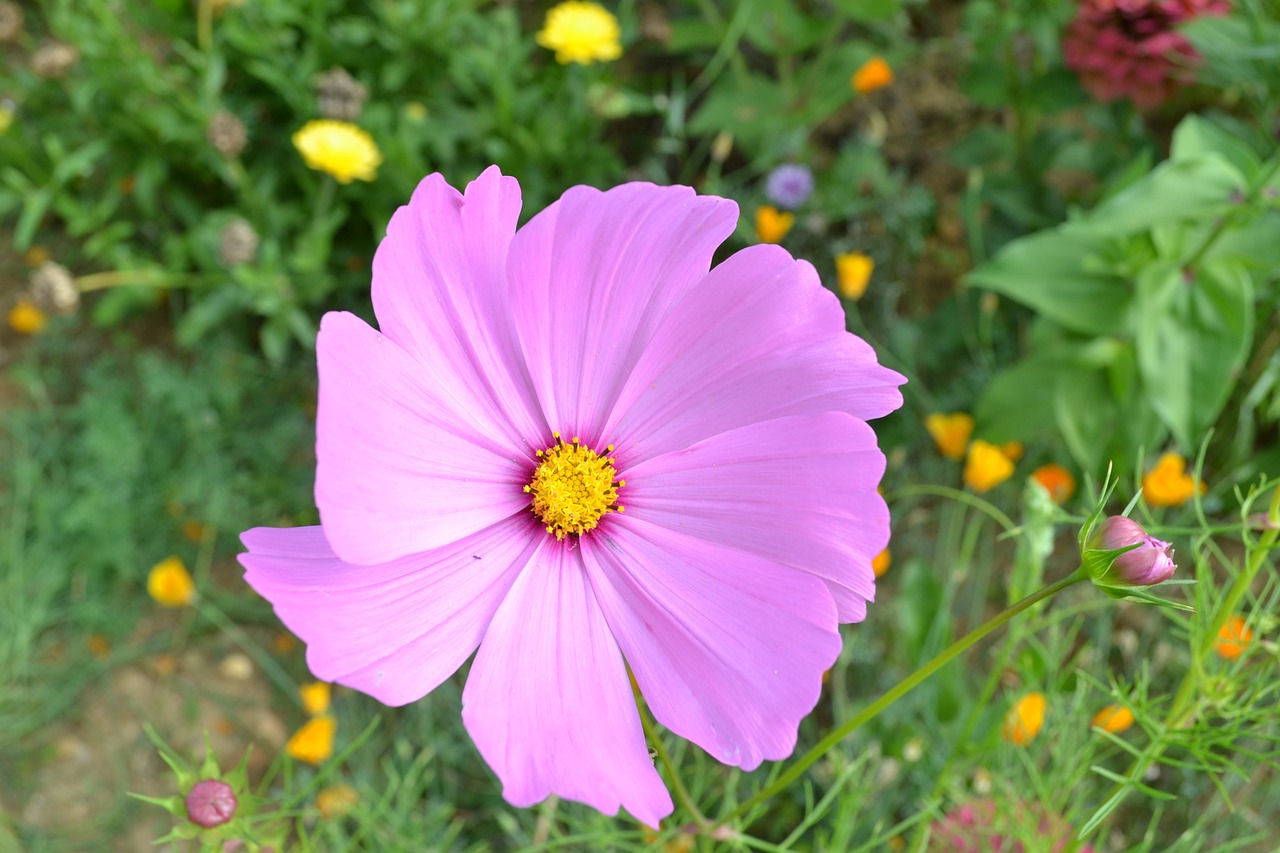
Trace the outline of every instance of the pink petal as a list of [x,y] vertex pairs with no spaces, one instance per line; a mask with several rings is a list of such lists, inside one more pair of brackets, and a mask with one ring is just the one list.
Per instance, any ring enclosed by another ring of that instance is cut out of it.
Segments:
[[511,245],[509,268],[513,310],[528,364],[548,424],[566,434],[580,435],[586,443],[595,443],[626,378],[673,305],[705,276],[716,248],[733,230],[738,213],[734,202],[694,194],[690,188],[631,183],[604,192],[588,187],[574,187],[521,228]]
[[624,471],[627,484],[620,497],[625,515],[815,574],[826,582],[838,606],[840,622],[858,621],[865,617],[865,603],[874,599],[875,585],[871,561],[887,545],[890,533],[888,508],[876,489],[885,468],[885,458],[877,447],[875,434],[866,423],[844,413],[828,413],[820,416],[783,418],[728,431],[684,450],[653,458]]
[[671,731],[705,748],[717,761],[751,770],[765,759],[782,759],[793,752],[800,720],[813,709],[820,695],[822,675],[837,659],[841,646],[831,594],[817,577],[751,555],[658,527],[624,514],[599,536],[583,537],[580,549],[602,610],[655,717]]
[[521,208],[520,187],[514,178],[504,177],[494,165],[468,186],[464,197],[435,173],[421,181],[408,205],[397,210],[374,257],[372,297],[381,332],[421,361],[430,380],[457,412],[513,446],[541,445],[549,432],[527,374],[510,311],[506,273],[507,254]]
[[329,313],[323,318],[317,344],[320,383],[317,418],[317,465],[315,497],[327,538],[335,553],[348,563],[375,564],[426,551],[463,538],[525,509],[529,499],[522,491],[532,469],[532,454],[506,446],[480,416],[457,409],[457,400],[441,396],[450,384],[387,338],[351,314]]
[[781,247],[761,245],[742,250],[719,265],[677,305],[630,375],[605,431],[624,464],[679,450],[708,437],[755,422],[791,415],[844,411],[864,420],[883,416],[903,403],[898,387],[906,378],[879,365],[872,347],[844,330],[844,314],[835,295],[822,287],[811,265],[795,260]]
[[564,798],[583,802],[606,814],[615,814],[620,806],[652,828],[674,807],[649,757],[625,666],[584,572],[579,549],[543,538],[543,545],[494,616],[474,661],[463,695],[463,721],[481,753],[502,781],[504,797],[515,806],[529,806],[554,793]]
[[476,648],[493,614],[534,550],[533,521],[519,516],[440,549],[368,567],[343,562],[330,550],[320,527],[284,529],[256,528],[241,535],[249,553],[240,555],[248,583],[273,605],[282,622],[307,644],[307,663],[317,678],[350,686],[392,706],[419,700],[454,672]]

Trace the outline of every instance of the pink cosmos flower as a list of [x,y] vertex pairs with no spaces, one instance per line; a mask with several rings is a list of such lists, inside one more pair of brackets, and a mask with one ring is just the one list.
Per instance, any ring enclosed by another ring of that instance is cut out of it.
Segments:
[[1077,73],[1083,86],[1098,100],[1109,101],[1127,97],[1140,109],[1157,106],[1172,97],[1180,87],[1191,79],[1190,67],[1200,58],[1191,44],[1176,28],[1178,24],[1199,16],[1226,14],[1231,8],[1230,0],[1080,0],[1076,17],[1069,26],[1063,44],[1065,63]]
[[737,224],[734,203],[681,188],[632,183],[605,192],[576,186],[521,228],[519,184],[492,167],[459,194],[438,175],[427,177],[392,219],[372,266],[376,330],[348,312],[325,315],[317,341],[319,373],[316,496],[322,526],[244,532],[246,579],[306,644],[315,677],[359,689],[392,706],[415,701],[434,689],[476,651],[462,699],[465,726],[513,805],[531,805],[554,793],[614,814],[620,806],[651,827],[674,808],[646,749],[628,666],[656,719],[724,763],[748,769],[792,753],[799,722],[818,701],[822,675],[841,650],[837,623],[861,620],[875,591],[871,562],[890,536],[887,507],[875,491],[885,464],[867,421],[899,407],[901,376],[880,366],[868,344],[846,332],[839,303],[810,266],[774,245],[754,245],[710,270],[712,254]]

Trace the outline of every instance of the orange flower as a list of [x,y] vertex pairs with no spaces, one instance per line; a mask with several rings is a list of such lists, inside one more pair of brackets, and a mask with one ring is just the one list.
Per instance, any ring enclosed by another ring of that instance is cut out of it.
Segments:
[[20,299],[10,310],[7,317],[8,323],[13,331],[22,335],[34,335],[40,333],[47,324],[47,319],[44,313],[33,303],[26,299]]
[[359,795],[353,787],[343,784],[322,788],[316,795],[316,807],[324,818],[331,819],[344,816],[353,810],[359,804]]
[[320,715],[310,719],[296,732],[291,737],[285,747],[286,753],[296,760],[315,765],[322,763],[332,755],[337,720],[328,715]]
[[1048,492],[1053,502],[1060,505],[1066,502],[1073,495],[1076,488],[1076,482],[1072,474],[1064,467],[1055,463],[1049,463],[1035,470],[1030,477]]
[[794,214],[783,212],[770,205],[764,205],[756,209],[755,220],[755,225],[758,238],[763,243],[779,243],[786,235],[794,224]]
[[835,259],[839,289],[841,296],[848,300],[858,300],[864,295],[874,268],[874,259],[864,254],[854,252],[838,254]]
[[851,78],[851,86],[857,93],[865,95],[877,89],[890,85],[895,78],[892,69],[886,61],[880,56],[874,56],[855,71]]
[[934,440],[942,456],[955,460],[963,458],[974,427],[974,419],[966,413],[950,413],[948,414],[930,414],[925,421],[926,428]]
[[1186,473],[1186,460],[1179,453],[1167,452],[1160,456],[1155,466],[1142,477],[1143,496],[1149,505],[1155,507],[1173,507],[1182,505],[1192,498],[1198,490],[1202,492],[1206,489],[1203,483],[1198,485],[1193,476]]
[[195,590],[194,581],[183,563],[179,558],[171,556],[157,564],[150,570],[147,581],[148,594],[159,604],[166,607],[181,607],[191,604],[195,598]]
[[1008,441],[999,445],[1001,452],[1009,459],[1014,462],[1020,461],[1024,453],[1024,448],[1022,443],[1018,441]]
[[1014,463],[1003,453],[999,447],[980,439],[972,442],[969,448],[963,475],[965,484],[977,492],[984,493],[1008,479],[1014,473]]
[[1134,716],[1131,710],[1120,704],[1111,704],[1101,710],[1093,717],[1091,725],[1112,734],[1120,734],[1129,729],[1134,721]]
[[890,551],[887,547],[874,557],[872,561],[872,567],[876,578],[882,577],[887,571],[891,565],[892,560]]
[[299,693],[303,707],[307,714],[313,716],[325,713],[329,709],[331,694],[330,684],[323,682],[312,682],[299,686]]
[[1244,618],[1237,614],[1233,614],[1219,631],[1215,645],[1215,649],[1219,656],[1229,660],[1237,660],[1248,647],[1254,636],[1252,630],[1248,628]]
[[1026,746],[1034,740],[1042,728],[1047,704],[1044,694],[1037,692],[1031,692],[1021,697],[1010,709],[1006,715],[1002,728],[1002,737],[1007,741],[1019,746]]
[[108,639],[104,635],[94,633],[86,641],[86,648],[93,657],[100,659],[105,657],[111,652],[111,645]]

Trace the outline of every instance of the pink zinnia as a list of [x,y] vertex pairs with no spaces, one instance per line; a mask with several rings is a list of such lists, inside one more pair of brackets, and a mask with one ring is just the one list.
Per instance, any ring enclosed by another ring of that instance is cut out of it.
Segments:
[[846,332],[839,302],[809,266],[773,244],[748,247],[710,271],[711,255],[736,228],[736,205],[683,188],[631,183],[605,192],[577,186],[517,231],[519,184],[492,167],[459,194],[438,175],[428,176],[392,219],[373,265],[373,301],[380,331],[347,312],[325,315],[317,341],[319,373],[316,497],[321,527],[246,531],[245,578],[308,645],[308,664],[318,678],[351,686],[393,706],[418,700],[452,674],[478,648],[463,695],[463,723],[514,805],[532,805],[553,792],[612,814],[621,806],[652,827],[674,808],[648,753],[627,673],[628,665],[656,719],[723,762],[749,770],[794,749],[799,722],[818,702],[822,674],[840,653],[838,623],[861,620],[874,593],[873,559],[889,540],[889,512],[876,490],[885,462],[867,421],[899,407],[901,376],[880,366],[868,344]]
[[1176,28],[1178,24],[1203,15],[1224,14],[1230,10],[1230,0],[1080,0],[1076,17],[1068,28],[1063,45],[1066,64],[1077,73],[1083,86],[1098,100],[1109,101],[1127,97],[1139,108],[1154,107],[1169,99],[1190,78],[1189,67],[1200,58],[1189,42]]

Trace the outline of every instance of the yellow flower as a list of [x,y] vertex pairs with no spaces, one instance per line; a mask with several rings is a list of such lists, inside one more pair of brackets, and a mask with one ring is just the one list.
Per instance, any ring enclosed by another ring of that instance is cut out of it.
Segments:
[[892,562],[891,553],[887,547],[874,557],[872,561],[872,567],[876,578],[882,577],[890,567]]
[[1198,486],[1195,478],[1186,473],[1186,461],[1179,453],[1167,452],[1161,456],[1154,467],[1142,477],[1143,496],[1149,505],[1155,507],[1173,507],[1183,505],[1196,494],[1197,488],[1202,492],[1206,489],[1203,483]]
[[1024,447],[1022,443],[1018,441],[1008,441],[999,445],[1001,452],[1009,459],[1014,462],[1020,461],[1024,453]]
[[617,19],[599,4],[577,0],[569,0],[553,7],[548,11],[543,27],[534,37],[540,46],[555,51],[557,61],[562,64],[573,62],[586,65],[594,62],[615,60],[621,55],[620,30]]
[[865,292],[874,268],[874,260],[865,254],[854,252],[838,254],[835,259],[840,293],[843,298],[850,300],[856,300],[861,298]]
[[1062,466],[1055,463],[1051,463],[1042,466],[1034,471],[1031,476],[1036,482],[1048,492],[1053,502],[1059,505],[1070,499],[1076,488],[1076,482],[1071,472]]
[[856,92],[865,95],[877,89],[890,85],[895,78],[891,66],[881,57],[875,56],[863,64],[851,77],[851,85]]
[[1047,704],[1045,696],[1039,692],[1031,692],[1020,698],[1007,713],[1002,726],[1002,737],[1007,741],[1019,746],[1025,746],[1034,740],[1042,728]]
[[4,134],[10,127],[13,121],[14,111],[8,107],[0,105],[0,135]]
[[794,223],[794,214],[783,212],[770,205],[763,205],[756,210],[755,219],[755,225],[758,238],[763,243],[779,243],[786,235]]
[[955,460],[963,458],[974,427],[974,419],[966,413],[935,414],[928,415],[925,421],[926,428],[935,441],[939,451],[943,456]]
[[984,493],[1008,479],[1014,473],[1014,464],[999,447],[980,439],[973,441],[969,448],[963,475],[965,484],[979,493]]
[[1253,639],[1253,633],[1247,626],[1244,618],[1237,614],[1233,614],[1219,631],[1215,644],[1215,650],[1219,656],[1229,660],[1235,660],[1241,656]]
[[303,707],[307,714],[313,716],[325,713],[329,709],[331,694],[331,685],[324,682],[313,682],[299,686],[299,692]]
[[359,795],[353,787],[343,784],[322,788],[316,795],[316,807],[324,818],[331,819],[344,816],[353,810],[359,804]]
[[312,718],[291,736],[285,747],[286,753],[293,759],[315,765],[323,762],[332,755],[337,720],[328,715],[320,715]]
[[33,245],[24,254],[24,263],[31,267],[38,267],[50,260],[50,254],[47,248],[40,245]]
[[1120,734],[1129,729],[1134,721],[1134,715],[1128,708],[1120,704],[1111,704],[1099,711],[1092,719],[1092,726],[1113,734]]
[[148,594],[160,605],[168,607],[181,607],[191,604],[195,598],[195,590],[194,581],[181,560],[177,557],[171,556],[157,564],[150,570],[147,581]]
[[43,330],[48,322],[45,314],[28,299],[20,299],[8,312],[8,323],[12,330],[21,335],[32,335],[37,334]]
[[292,142],[310,168],[325,172],[343,185],[355,180],[373,181],[382,160],[378,147],[368,133],[349,122],[327,119],[311,120],[292,136]]
[[419,123],[426,120],[428,114],[428,110],[426,106],[419,102],[411,102],[405,105],[404,110],[405,115],[412,121]]

